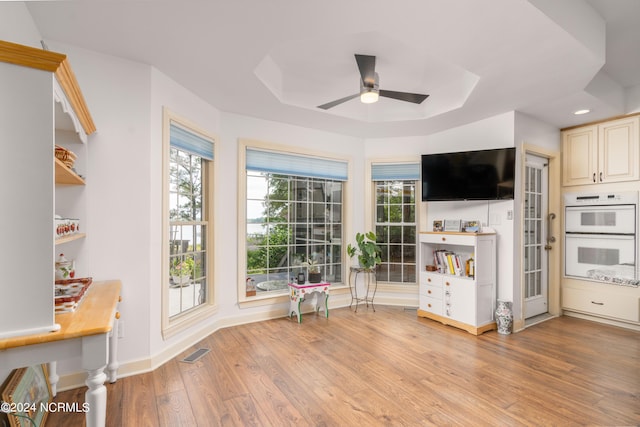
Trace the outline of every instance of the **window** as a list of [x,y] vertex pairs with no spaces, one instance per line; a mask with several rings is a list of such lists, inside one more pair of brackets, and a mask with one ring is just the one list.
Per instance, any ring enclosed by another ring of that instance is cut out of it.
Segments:
[[378,281],[392,283],[408,283],[415,284],[417,280],[416,257],[417,245],[416,191],[419,175],[419,164],[372,164],[372,176],[375,195],[375,229],[378,244],[382,250],[382,263],[378,268],[377,275]]
[[165,256],[162,278],[163,298],[163,331],[165,332],[173,325],[178,325],[198,315],[201,308],[205,308],[213,303],[212,293],[213,247],[212,249],[213,203],[213,161],[214,139],[194,126],[165,110],[165,164],[165,202],[164,227],[167,231],[163,249]]
[[206,167],[206,160],[189,152],[181,150],[172,146],[170,150],[169,203],[170,232],[169,236],[170,256],[169,260],[170,270],[169,282],[170,286],[170,297],[169,316],[171,317],[196,307],[206,301],[207,245],[206,235],[208,224],[202,214],[203,190],[203,171]]
[[246,213],[245,248],[246,260],[244,271],[248,282],[254,285],[242,290],[241,299],[285,293],[289,279],[301,271],[307,274],[304,262],[310,259],[316,262],[320,268],[323,279],[334,283],[342,281],[343,188],[346,177],[346,162],[337,161],[294,154],[246,148]]

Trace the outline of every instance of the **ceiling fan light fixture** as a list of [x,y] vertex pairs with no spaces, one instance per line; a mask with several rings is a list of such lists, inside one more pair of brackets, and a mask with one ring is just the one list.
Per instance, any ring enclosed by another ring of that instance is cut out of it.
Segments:
[[374,75],[373,81],[369,81],[365,84],[364,80],[360,78],[360,99],[362,103],[367,104],[371,104],[377,102],[379,98],[379,78],[378,73],[373,72],[373,77]]
[[376,90],[372,88],[367,88],[361,92],[360,97],[361,102],[365,104],[371,104],[377,102],[379,98],[379,92]]
[[375,56],[355,54],[356,61],[360,75],[359,84],[360,82],[360,92],[317,106],[317,108],[327,110],[355,98],[359,96],[362,103],[367,104],[371,104],[377,102],[380,96],[401,101],[417,104],[421,104],[430,95],[426,94],[420,94],[379,89],[379,76],[375,69]]

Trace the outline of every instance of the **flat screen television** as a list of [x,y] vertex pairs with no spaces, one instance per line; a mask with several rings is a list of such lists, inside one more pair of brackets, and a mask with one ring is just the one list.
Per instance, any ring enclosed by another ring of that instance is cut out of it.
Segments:
[[492,200],[507,199],[514,199],[515,155],[515,147],[510,148],[422,155],[421,163],[422,201]]

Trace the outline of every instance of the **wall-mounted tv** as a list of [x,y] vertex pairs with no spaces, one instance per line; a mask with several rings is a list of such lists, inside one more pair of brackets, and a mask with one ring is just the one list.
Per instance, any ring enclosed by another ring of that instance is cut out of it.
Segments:
[[422,155],[421,167],[422,193],[422,201],[490,200],[507,199],[514,199],[515,160],[516,156],[515,147],[498,149]]

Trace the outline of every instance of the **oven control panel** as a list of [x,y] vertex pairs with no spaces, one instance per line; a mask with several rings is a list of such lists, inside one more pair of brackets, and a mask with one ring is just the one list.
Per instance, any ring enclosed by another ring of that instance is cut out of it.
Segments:
[[636,204],[638,203],[638,192],[620,192],[616,193],[568,193],[564,195],[565,206],[578,206],[601,205]]

